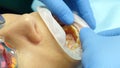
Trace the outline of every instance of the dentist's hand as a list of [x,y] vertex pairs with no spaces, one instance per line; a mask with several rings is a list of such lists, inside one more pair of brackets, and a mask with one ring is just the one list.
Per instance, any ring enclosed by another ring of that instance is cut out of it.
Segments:
[[94,19],[93,15],[89,2],[89,0],[41,0],[37,1],[39,0],[34,0],[33,5],[32,3],[32,8],[35,9],[36,9],[36,7],[41,5],[40,1],[44,3],[51,11],[51,12],[57,16],[60,20],[66,24],[72,24],[74,20],[73,14],[72,11],[74,11],[78,13],[80,17],[82,17],[88,24],[92,29],[94,29],[96,25],[95,23],[95,19]]
[[84,68],[120,68],[120,28],[119,28],[112,30],[102,32],[98,34],[96,34],[90,29],[86,28],[82,28],[80,32],[80,37],[82,45],[83,50],[82,59],[82,63]]

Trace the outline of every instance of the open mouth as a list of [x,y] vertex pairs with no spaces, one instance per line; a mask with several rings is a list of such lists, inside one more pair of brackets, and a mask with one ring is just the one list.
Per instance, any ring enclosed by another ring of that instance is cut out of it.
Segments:
[[[66,25],[61,22],[57,17],[53,16],[54,18],[57,22],[57,23],[61,24],[60,25],[63,29],[65,33],[65,38],[66,38],[65,43],[65,45],[60,45],[65,52],[66,54],[67,52],[67,56],[68,55],[75,60],[81,60],[81,55],[82,51],[80,39],[79,36],[80,38],[79,34],[80,30],[82,27],[86,27],[86,24],[80,17],[75,14],[74,16],[75,18],[75,22],[71,25]],[[61,35],[61,37],[64,37],[64,36]]]
[[66,42],[64,43],[66,43],[64,47],[65,50],[67,54],[71,57],[76,60],[81,60],[81,56],[82,50],[80,39],[79,36],[80,38],[79,33],[81,28],[85,27],[89,27],[84,20],[83,20],[78,16],[75,14],[74,15],[74,19],[75,17],[74,23],[71,25],[62,25],[64,24],[61,25],[66,35]]
[[66,35],[66,42],[65,47],[66,45],[68,49],[73,50],[78,49],[76,48],[81,48],[81,45],[79,37],[79,32],[81,27],[82,28],[83,27],[81,23],[81,25],[75,22],[71,25],[66,25],[61,22],[57,17],[53,16],[58,23],[60,24],[64,31]]
[[79,31],[75,26],[71,25],[69,26],[65,25],[64,27],[63,25],[63,28],[66,34],[66,45],[70,50],[74,50],[79,47],[81,48],[80,43],[79,35]]

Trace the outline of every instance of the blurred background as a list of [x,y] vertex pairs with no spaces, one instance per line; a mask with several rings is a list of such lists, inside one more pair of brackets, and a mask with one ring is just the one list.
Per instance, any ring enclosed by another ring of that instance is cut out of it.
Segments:
[[32,12],[31,5],[33,0],[0,0],[0,14],[5,13],[15,13],[19,14]]

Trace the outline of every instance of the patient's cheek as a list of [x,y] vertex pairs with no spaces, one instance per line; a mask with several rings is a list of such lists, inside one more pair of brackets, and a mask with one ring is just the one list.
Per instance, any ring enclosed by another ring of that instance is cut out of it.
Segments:
[[[22,47],[22,45],[25,45],[29,43],[34,44],[34,45],[40,42],[40,36],[39,32],[37,28],[39,26],[35,26],[38,25],[35,23],[37,23],[34,19],[34,18],[28,15],[24,15],[20,17],[19,16],[19,20],[14,20],[14,23],[10,24],[9,23],[9,28],[8,25],[5,25],[4,29],[3,27],[4,33],[5,41],[8,43],[9,47],[15,48]],[[13,22],[12,20],[11,22]],[[18,46],[19,45],[21,46]]]

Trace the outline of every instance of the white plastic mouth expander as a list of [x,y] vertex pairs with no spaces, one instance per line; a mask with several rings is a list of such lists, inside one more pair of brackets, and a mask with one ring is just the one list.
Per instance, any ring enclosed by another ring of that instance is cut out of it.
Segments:
[[[79,47],[74,50],[69,49],[66,45],[65,47],[66,41],[66,35],[64,30],[63,29],[54,18],[51,13],[47,8],[39,7],[37,9],[39,14],[45,23],[51,33],[57,42],[64,51],[66,53],[68,53],[66,54],[72,58],[72,59],[77,60],[81,60],[81,53],[82,51],[80,47]],[[84,21],[84,19],[83,21],[80,17],[75,14],[74,13],[75,23],[72,25],[78,26],[77,28],[80,29],[79,27],[79,25],[83,26],[84,27],[88,27]]]

